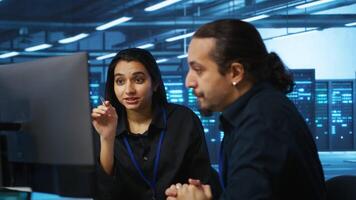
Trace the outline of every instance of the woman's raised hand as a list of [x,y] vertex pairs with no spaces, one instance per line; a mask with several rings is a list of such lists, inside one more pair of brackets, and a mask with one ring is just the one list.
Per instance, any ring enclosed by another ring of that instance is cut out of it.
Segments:
[[101,140],[113,141],[115,137],[117,125],[118,117],[116,110],[110,103],[109,101],[105,101],[100,105],[92,110],[91,117],[92,115],[92,122],[94,127],[100,136]]

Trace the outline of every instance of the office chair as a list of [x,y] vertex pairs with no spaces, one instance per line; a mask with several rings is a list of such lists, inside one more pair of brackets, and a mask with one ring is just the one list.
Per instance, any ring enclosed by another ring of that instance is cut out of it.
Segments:
[[342,175],[344,176],[340,176],[334,177],[326,181],[327,200],[356,200],[356,176],[346,175]]

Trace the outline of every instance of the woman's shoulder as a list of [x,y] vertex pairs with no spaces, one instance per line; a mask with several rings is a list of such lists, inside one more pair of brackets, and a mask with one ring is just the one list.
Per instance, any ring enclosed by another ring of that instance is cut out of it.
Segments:
[[[196,114],[188,107],[181,105],[170,103],[169,103],[166,108],[167,108],[168,118],[168,124],[170,124],[174,126],[182,132],[190,133],[191,130],[194,129],[196,133],[203,133],[202,125],[200,120],[197,114]],[[188,131],[183,131],[186,130]]]
[[191,117],[195,117],[196,115],[191,109],[186,106],[172,103],[168,103],[166,107],[168,115],[176,115],[184,117],[190,116]]
[[186,106],[178,104],[172,103],[168,103],[166,107],[168,112],[173,112],[188,113],[193,113],[193,111],[189,108]]

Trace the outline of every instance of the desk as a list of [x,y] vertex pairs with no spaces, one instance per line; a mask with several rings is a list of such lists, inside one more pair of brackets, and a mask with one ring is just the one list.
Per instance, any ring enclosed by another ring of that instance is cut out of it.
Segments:
[[31,191],[30,191],[27,189],[21,189],[17,188],[15,189],[3,187],[0,187],[0,200],[30,200],[31,198]]
[[52,194],[42,193],[33,192],[31,198],[31,200],[92,200],[92,198],[75,198],[67,197],[63,197],[56,195]]
[[8,187],[4,188],[0,188],[0,200],[50,200],[92,200],[92,198],[81,198],[63,197],[58,195],[45,193],[33,192],[32,193],[31,188],[25,187]]

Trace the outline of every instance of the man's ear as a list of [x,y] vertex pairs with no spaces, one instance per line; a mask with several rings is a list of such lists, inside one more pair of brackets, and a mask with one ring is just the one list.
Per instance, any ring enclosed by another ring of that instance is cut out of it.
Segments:
[[238,62],[233,62],[230,66],[230,72],[231,84],[234,85],[238,84],[239,83],[244,79],[245,73],[244,68],[242,64]]

